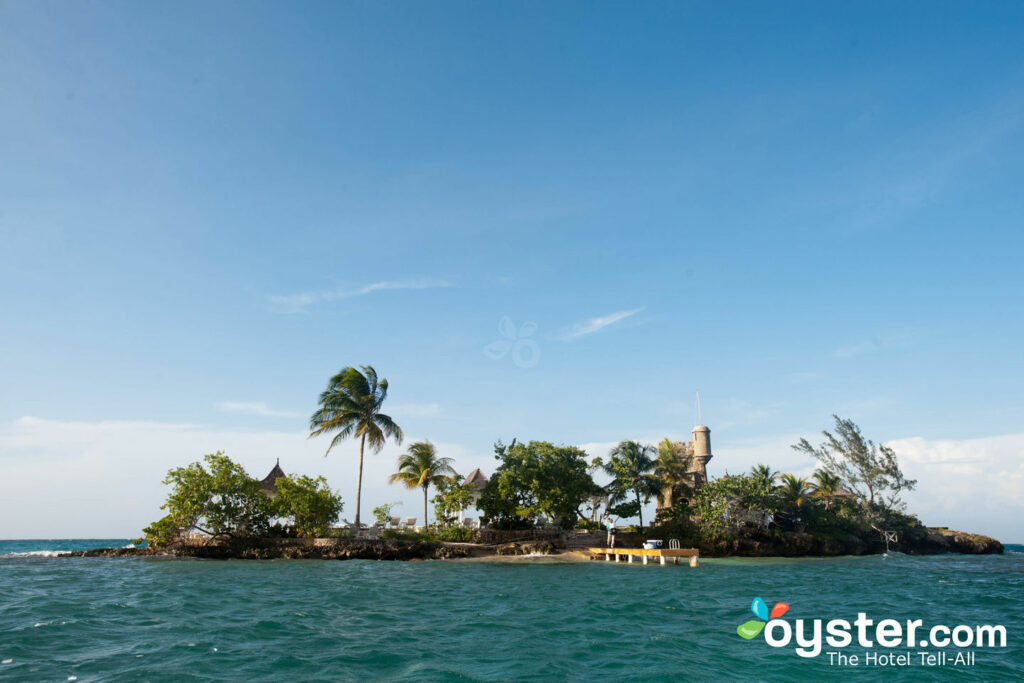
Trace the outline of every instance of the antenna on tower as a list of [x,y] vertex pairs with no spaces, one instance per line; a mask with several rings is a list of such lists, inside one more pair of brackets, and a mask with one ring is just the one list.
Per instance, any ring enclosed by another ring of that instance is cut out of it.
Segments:
[[696,393],[697,422],[698,426],[702,424],[702,418],[701,403],[700,399],[699,390],[697,390]]

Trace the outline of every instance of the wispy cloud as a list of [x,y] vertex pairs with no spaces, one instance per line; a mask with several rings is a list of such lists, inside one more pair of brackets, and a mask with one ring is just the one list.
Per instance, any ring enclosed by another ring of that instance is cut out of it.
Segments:
[[257,416],[266,417],[298,417],[297,413],[272,409],[263,402],[245,402],[226,401],[215,404],[218,409],[228,413]]
[[274,309],[280,312],[300,312],[314,304],[344,298],[358,297],[380,291],[399,290],[418,290],[451,287],[455,286],[453,282],[443,279],[426,278],[420,279],[375,282],[353,289],[341,289],[310,292],[288,295],[277,295],[269,297],[269,302]]
[[582,322],[574,324],[571,328],[560,335],[559,338],[564,341],[568,341],[592,334],[642,311],[645,307],[641,307],[636,309],[616,312],[603,316],[598,316]]

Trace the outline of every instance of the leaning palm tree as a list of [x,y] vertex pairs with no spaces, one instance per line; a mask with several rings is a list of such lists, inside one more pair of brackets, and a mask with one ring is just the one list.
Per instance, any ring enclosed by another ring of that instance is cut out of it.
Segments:
[[388,383],[386,379],[379,379],[373,366],[362,366],[362,372],[352,367],[346,367],[331,378],[325,391],[321,393],[319,400],[320,407],[310,418],[310,438],[324,434],[336,433],[324,455],[346,438],[355,437],[360,439],[359,461],[356,500],[355,523],[358,529],[360,521],[361,488],[365,447],[367,443],[375,453],[381,450],[390,436],[400,444],[403,438],[402,430],[389,416],[379,412],[387,395]]
[[831,505],[832,499],[838,492],[841,486],[842,480],[839,476],[829,472],[819,470],[814,473],[813,477],[815,481],[814,486],[814,494],[818,497],[825,499],[825,509],[829,510]]
[[397,471],[389,476],[388,483],[403,483],[408,489],[423,488],[424,526],[427,526],[428,503],[428,489],[431,484],[437,486],[457,476],[451,465],[453,461],[451,458],[439,458],[432,443],[427,441],[411,443],[407,453],[400,455],[397,461]]
[[614,477],[611,487],[613,492],[612,500],[616,502],[626,499],[631,492],[639,508],[638,514],[641,528],[643,528],[642,505],[661,492],[661,485],[658,477],[651,473],[655,467],[654,448],[649,445],[643,445],[633,441],[622,441],[611,451],[609,461],[603,465],[605,472]]

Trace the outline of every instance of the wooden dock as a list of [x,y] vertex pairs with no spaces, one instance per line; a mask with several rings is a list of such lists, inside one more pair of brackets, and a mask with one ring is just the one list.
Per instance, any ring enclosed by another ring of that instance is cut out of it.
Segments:
[[699,563],[699,550],[695,548],[667,548],[655,549],[633,548],[587,548],[588,552],[595,556],[604,555],[606,561],[611,561],[614,555],[614,561],[619,562],[622,555],[627,558],[628,563],[633,563],[635,557],[640,557],[644,565],[648,565],[648,558],[658,558],[661,565],[665,566],[670,558],[673,565],[678,564],[680,557],[688,557],[690,567],[697,567]]

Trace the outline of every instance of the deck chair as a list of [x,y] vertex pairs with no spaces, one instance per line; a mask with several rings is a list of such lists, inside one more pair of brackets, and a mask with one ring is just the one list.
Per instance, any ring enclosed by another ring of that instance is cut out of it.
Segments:
[[414,517],[410,517],[405,519],[404,528],[409,529],[415,528],[417,520],[418,519]]
[[390,517],[390,527],[393,529],[397,529],[401,527],[401,520],[399,516]]

